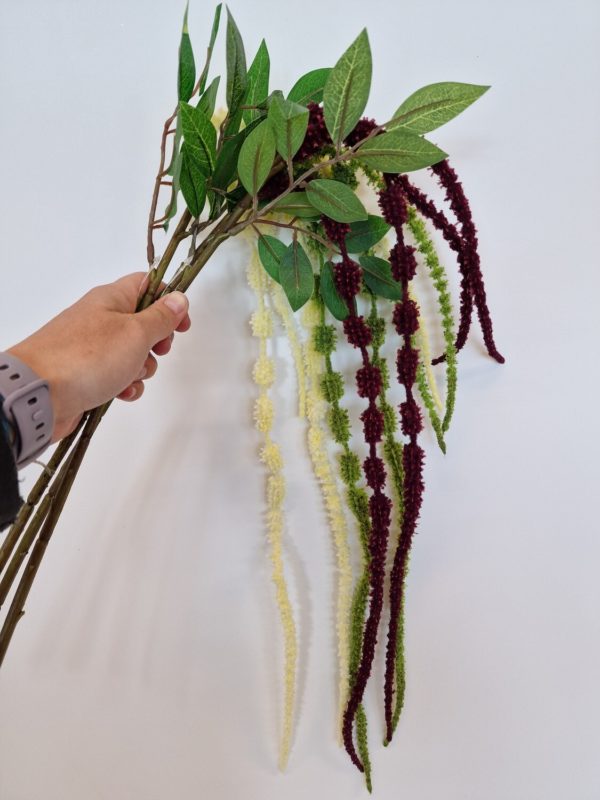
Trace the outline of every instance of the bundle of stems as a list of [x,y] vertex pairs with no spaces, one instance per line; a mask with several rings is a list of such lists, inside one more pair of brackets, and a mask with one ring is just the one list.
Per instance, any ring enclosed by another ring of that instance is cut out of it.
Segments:
[[[0,668],[24,608],[29,592],[93,435],[112,403],[111,401],[85,413],[76,429],[61,441],[30,492],[17,517],[0,546],[0,607],[1,611],[24,564],[24,569],[0,630]],[[221,244],[249,227],[257,231],[260,226],[275,226],[316,239],[333,254],[337,252],[335,246],[293,219],[287,223],[268,218],[272,209],[283,198],[295,190],[303,188],[307,180],[317,172],[330,168],[351,158],[353,153],[366,141],[379,133],[383,126],[378,126],[352,147],[310,167],[297,178],[290,174],[288,186],[259,210],[248,193],[230,210],[223,211],[220,217],[208,223],[195,220],[187,209],[183,212],[162,256],[156,265],[150,267],[147,288],[139,299],[136,311],[143,310],[159,298],[172,291],[186,291]],[[148,259],[154,261],[153,231],[165,221],[155,219],[159,191],[169,170],[165,165],[166,142],[173,133],[174,112],[166,121],[163,129],[160,166],[155,182],[148,227]],[[188,256],[167,284],[161,289],[166,274],[181,244],[190,237],[192,241]],[[270,172],[269,178],[286,169],[286,163],[278,156]],[[204,238],[198,243],[199,234],[204,232]]]

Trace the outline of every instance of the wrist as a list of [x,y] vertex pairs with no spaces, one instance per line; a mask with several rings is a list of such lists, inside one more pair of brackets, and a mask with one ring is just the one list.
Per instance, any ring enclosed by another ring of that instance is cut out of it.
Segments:
[[0,354],[0,401],[2,408],[1,418],[4,437],[12,448],[19,469],[34,460],[50,445],[53,429],[53,410],[48,383],[11,349]]

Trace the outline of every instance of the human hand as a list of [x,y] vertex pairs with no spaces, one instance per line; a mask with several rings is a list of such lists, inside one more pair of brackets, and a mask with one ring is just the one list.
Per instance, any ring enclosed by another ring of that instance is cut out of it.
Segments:
[[144,392],[144,381],[152,377],[157,369],[157,362],[150,351],[160,356],[169,352],[175,331],[186,332],[190,326],[187,297],[178,291],[161,298],[143,311],[135,313],[138,298],[147,283],[147,273],[135,272],[112,283],[95,287],[33,334],[8,350],[49,383],[54,415],[53,443],[74,431],[83,413],[116,397],[128,401],[138,400]]

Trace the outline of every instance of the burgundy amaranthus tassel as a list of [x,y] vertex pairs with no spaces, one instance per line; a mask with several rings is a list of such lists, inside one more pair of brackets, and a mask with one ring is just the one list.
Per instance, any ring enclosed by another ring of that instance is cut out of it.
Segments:
[[386,743],[391,740],[393,733],[393,702],[398,626],[403,603],[403,577],[421,506],[424,487],[422,476],[424,452],[417,442],[417,437],[423,426],[421,411],[413,396],[413,390],[418,364],[418,351],[412,347],[411,338],[418,328],[418,306],[409,296],[409,284],[416,272],[416,262],[413,247],[405,244],[402,225],[407,221],[407,200],[402,183],[396,176],[385,175],[386,187],[379,194],[379,204],[385,219],[395,229],[397,240],[389,255],[393,277],[402,285],[402,300],[395,305],[393,320],[398,334],[404,342],[397,355],[397,372],[398,380],[405,390],[406,399],[400,406],[401,430],[410,439],[403,449],[404,482],[403,487],[403,515],[399,540],[394,557],[390,580],[390,616],[386,654],[384,697],[386,732]]
[[[489,354],[500,363],[504,363],[504,358],[498,351],[493,338],[492,325],[487,302],[483,278],[481,271],[476,231],[472,218],[468,201],[455,172],[446,160],[435,165],[431,169],[438,176],[440,183],[446,191],[446,196],[461,226],[461,234],[457,229],[426,195],[410,182],[406,174],[397,176],[409,202],[440,231],[452,250],[456,252],[461,277],[460,318],[455,345],[457,351],[461,350],[465,343],[469,332],[472,316],[473,302],[475,302],[485,343]],[[445,354],[433,360],[433,365],[445,360]]]
[[321,106],[313,102],[309,102],[307,106],[309,113],[309,119],[304,141],[294,157],[294,161],[300,162],[305,160],[314,155],[325,146],[333,143],[324,121],[324,113]]
[[505,359],[498,351],[494,341],[491,318],[487,304],[486,295],[478,250],[477,232],[472,217],[469,203],[456,173],[446,159],[431,167],[432,172],[438,177],[440,184],[445,190],[447,199],[461,227],[463,247],[463,253],[468,266],[468,278],[472,295],[476,306],[486,348],[490,356],[500,363],[504,363]]
[[343,260],[335,266],[334,276],[337,289],[348,306],[349,314],[343,324],[348,342],[361,351],[363,365],[356,373],[358,395],[369,399],[369,404],[362,414],[364,436],[369,448],[369,454],[363,464],[366,481],[372,492],[369,501],[369,510],[371,525],[368,544],[370,557],[369,567],[370,597],[369,611],[365,625],[360,662],[344,714],[342,729],[344,745],[352,761],[362,773],[364,768],[356,751],[353,740],[353,723],[371,673],[383,603],[386,554],[391,515],[391,501],[383,491],[386,478],[384,463],[377,453],[377,443],[382,440],[384,423],[383,414],[375,402],[382,389],[382,379],[380,369],[371,363],[367,348],[372,339],[371,329],[362,316],[357,315],[354,298],[360,290],[362,272],[360,266],[349,257],[345,244],[349,226],[324,217],[322,221],[327,237],[339,246]]
[[[459,325],[456,338],[455,346],[458,352],[464,346],[470,329],[473,305],[473,300],[469,278],[468,266],[463,247],[463,241],[456,227],[447,218],[424,193],[411,183],[406,175],[398,175],[397,178],[409,202],[440,231],[451,249],[456,252],[459,269],[461,277],[460,312]],[[433,360],[433,364],[439,363],[445,359],[445,354]]]

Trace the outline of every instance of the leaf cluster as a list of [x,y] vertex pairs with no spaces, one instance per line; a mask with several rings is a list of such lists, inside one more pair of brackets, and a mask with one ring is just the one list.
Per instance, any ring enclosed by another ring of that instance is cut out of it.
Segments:
[[[355,169],[361,169],[370,177],[412,171],[433,165],[446,157],[446,153],[424,136],[457,115],[488,89],[484,86],[445,82],[422,87],[401,103],[386,124],[377,127],[360,141],[349,140],[365,111],[371,86],[372,58],[367,31],[363,30],[333,66],[314,69],[299,78],[286,96],[282,90],[270,88],[270,58],[266,42],[262,40],[248,68],[242,36],[229,9],[226,13],[226,116],[218,126],[213,118],[221,76],[217,76],[207,85],[212,50],[220,27],[222,4],[215,9],[204,68],[197,79],[186,8],[179,51],[178,76],[178,107],[172,164],[173,196],[166,213],[166,225],[175,213],[177,196],[180,191],[192,216],[209,224],[248,197],[248,212],[238,229],[251,224],[258,230],[272,212],[289,217],[294,240],[288,245],[259,231],[258,248],[262,264],[273,279],[282,285],[294,311],[311,297],[317,284],[329,311],[340,320],[349,312],[334,288],[334,247],[327,248],[318,221],[322,215],[351,226],[347,242],[348,251],[359,256],[366,291],[394,300],[399,298],[400,289],[392,277],[389,263],[369,252],[389,229],[381,217],[369,215],[356,193]],[[307,161],[298,158],[310,125],[312,104],[320,104],[329,140]],[[320,242],[315,249],[321,257],[317,268],[297,236],[299,232]],[[299,227],[298,219],[309,227]]]

